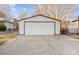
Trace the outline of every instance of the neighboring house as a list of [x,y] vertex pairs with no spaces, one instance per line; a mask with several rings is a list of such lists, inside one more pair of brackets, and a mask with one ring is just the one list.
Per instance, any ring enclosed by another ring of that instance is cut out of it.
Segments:
[[74,20],[76,21],[69,22],[69,24],[68,28],[70,33],[77,33],[78,25],[78,21]]
[[51,35],[60,34],[60,22],[62,22],[58,20],[47,16],[41,15],[36,15],[31,17],[30,17],[23,19],[22,19],[18,21],[19,25],[19,34],[30,35]]
[[15,30],[16,28],[16,26],[11,22],[7,20],[0,20],[0,24],[1,23],[5,24],[6,28],[6,31]]

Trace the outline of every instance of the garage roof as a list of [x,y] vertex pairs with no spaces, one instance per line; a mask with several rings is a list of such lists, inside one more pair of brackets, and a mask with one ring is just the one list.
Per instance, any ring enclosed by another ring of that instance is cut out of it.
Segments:
[[39,14],[40,15],[37,15],[26,18],[18,20],[19,21],[25,20],[31,18],[39,16],[41,16],[51,19],[61,22],[60,20],[53,18],[51,18],[51,17]]

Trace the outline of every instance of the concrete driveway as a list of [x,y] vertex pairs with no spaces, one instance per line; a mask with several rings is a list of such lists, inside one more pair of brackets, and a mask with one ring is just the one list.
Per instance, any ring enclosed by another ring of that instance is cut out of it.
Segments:
[[74,54],[72,55],[76,54],[79,54],[79,43],[78,39],[77,41],[72,38],[62,35],[50,36],[28,36],[21,35],[17,36],[17,37],[13,39],[8,41],[2,45],[0,47],[0,54],[3,55],[65,55],[63,54],[68,55],[71,54],[69,55]]

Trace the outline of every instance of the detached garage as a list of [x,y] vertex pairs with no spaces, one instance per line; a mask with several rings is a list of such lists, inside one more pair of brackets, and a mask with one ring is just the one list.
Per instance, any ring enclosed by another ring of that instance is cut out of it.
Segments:
[[19,20],[19,34],[30,35],[51,35],[60,34],[60,21],[56,19],[48,17],[49,16],[40,15],[37,15],[23,19]]

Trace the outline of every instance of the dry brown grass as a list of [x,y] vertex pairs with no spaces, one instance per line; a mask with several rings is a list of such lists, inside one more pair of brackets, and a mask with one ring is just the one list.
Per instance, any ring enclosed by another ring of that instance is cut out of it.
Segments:
[[0,45],[7,41],[8,40],[9,40],[17,36],[19,34],[16,32],[11,32],[13,33],[1,34],[0,35]]
[[76,39],[79,39],[79,35],[74,35],[76,34],[72,35],[67,35],[69,36]]

